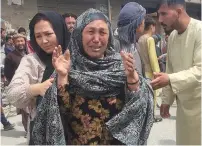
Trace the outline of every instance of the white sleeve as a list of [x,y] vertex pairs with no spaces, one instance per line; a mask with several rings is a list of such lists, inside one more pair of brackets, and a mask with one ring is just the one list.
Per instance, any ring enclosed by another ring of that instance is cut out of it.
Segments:
[[14,76],[12,80],[6,90],[6,96],[9,102],[18,108],[23,108],[28,106],[28,105],[36,99],[34,97],[29,90],[30,90],[30,85],[38,83],[39,75],[39,64],[36,59],[35,60],[33,56],[27,56],[23,57],[17,70],[16,71]]

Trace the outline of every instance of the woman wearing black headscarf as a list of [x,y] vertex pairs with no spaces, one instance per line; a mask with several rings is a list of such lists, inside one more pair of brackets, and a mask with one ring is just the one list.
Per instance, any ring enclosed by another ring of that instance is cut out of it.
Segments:
[[153,94],[150,86],[145,79],[134,70],[133,58],[131,54],[122,52],[121,55],[113,49],[113,38],[110,23],[107,17],[99,11],[94,9],[89,9],[78,17],[75,30],[73,32],[68,51],[62,56],[61,47],[55,49],[53,56],[53,63],[57,73],[56,80],[47,92],[37,110],[36,123],[33,129],[33,138],[36,145],[48,144],[55,145],[64,145],[69,144],[78,145],[103,144],[101,145],[117,144],[138,145],[146,143],[153,121]]
[[62,51],[64,52],[68,45],[69,35],[67,31],[65,23],[61,15],[54,12],[44,12],[42,13],[38,13],[34,16],[29,25],[30,31],[30,36],[31,44],[36,53],[27,55],[22,59],[20,64],[8,88],[7,96],[10,102],[18,108],[22,108],[29,107],[30,116],[31,120],[30,128],[32,129],[33,123],[34,118],[36,114],[36,105],[38,105],[41,99],[44,95],[47,89],[52,85],[53,79],[51,76],[54,70],[52,63],[52,54],[54,49],[59,45],[61,45],[63,49]]

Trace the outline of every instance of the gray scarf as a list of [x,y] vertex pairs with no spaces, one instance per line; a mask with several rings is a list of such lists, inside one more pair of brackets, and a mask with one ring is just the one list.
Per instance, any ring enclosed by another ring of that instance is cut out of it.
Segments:
[[[114,96],[119,95],[121,90],[125,84],[126,78],[124,71],[122,60],[120,54],[115,52],[113,48],[113,40],[111,27],[108,18],[99,11],[94,9],[90,9],[82,14],[77,20],[76,28],[73,32],[71,40],[69,46],[71,53],[71,57],[72,65],[71,70],[69,74],[69,81],[70,85],[69,92],[72,93],[76,93],[77,95],[81,95],[85,97],[94,98]],[[108,25],[110,38],[108,44],[108,48],[105,55],[104,59],[92,59],[87,56],[84,51],[82,44],[82,38],[81,34],[86,25],[95,20],[101,20],[105,21]]]
[[[119,39],[122,43],[123,44],[128,44],[126,45],[133,44],[135,41],[136,43],[136,30],[144,19],[144,18],[146,14],[146,10],[142,6],[135,2],[128,2],[121,10],[118,19],[118,24],[117,22],[118,29]],[[127,48],[129,48],[128,46]]]
[[[126,77],[124,71],[123,64],[120,55],[116,53],[113,48],[113,39],[111,31],[107,52],[104,59],[91,59],[84,54],[82,47],[81,34],[86,25],[95,20],[104,20],[111,29],[109,22],[106,16],[99,11],[94,9],[89,9],[78,18],[76,28],[72,35],[71,42],[69,46],[72,64],[69,79],[70,82],[68,91],[74,94],[78,94],[86,98],[98,98],[101,96],[106,98],[112,95],[116,95],[120,94],[120,89],[126,88],[125,85]],[[145,79],[140,76],[140,90],[137,92],[131,92],[126,89],[125,96],[126,104],[121,112],[112,119],[107,122],[106,124],[109,130],[115,138],[126,144],[145,144],[149,135],[151,127],[153,123],[153,93],[149,85]],[[69,127],[63,127],[59,107],[57,100],[57,86],[56,80],[48,90],[37,109],[37,115],[35,118],[35,123],[32,134],[33,135],[32,139],[36,145],[48,144],[55,145],[65,145],[64,129]]]

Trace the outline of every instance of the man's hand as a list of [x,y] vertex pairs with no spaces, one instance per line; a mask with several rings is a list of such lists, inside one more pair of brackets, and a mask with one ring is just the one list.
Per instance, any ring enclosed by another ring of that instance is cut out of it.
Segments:
[[159,55],[158,60],[162,60],[161,59],[167,56],[167,54],[164,54],[160,56]]
[[168,74],[164,73],[153,73],[154,75],[154,80],[150,81],[152,82],[150,83],[154,90],[164,87],[168,85],[169,85],[170,82]]
[[162,104],[160,108],[160,114],[162,118],[169,118],[170,117],[169,108],[170,110],[170,105],[166,104]]

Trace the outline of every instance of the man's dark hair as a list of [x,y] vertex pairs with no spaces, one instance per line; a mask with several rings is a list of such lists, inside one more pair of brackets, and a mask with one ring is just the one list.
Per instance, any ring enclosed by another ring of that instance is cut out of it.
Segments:
[[156,26],[156,22],[155,19],[151,16],[147,15],[145,18],[145,26],[144,30],[146,31],[149,30],[149,29],[151,25]]
[[173,6],[180,5],[184,7],[185,8],[186,8],[186,4],[185,0],[160,0],[160,1],[157,6],[157,11],[160,7],[160,6],[165,4],[169,6]]
[[170,31],[164,30],[166,36],[167,34],[169,36],[173,30],[168,30]]
[[3,28],[1,28],[1,35],[4,30],[5,32],[5,29]]
[[11,35],[7,35],[6,38],[6,42],[8,42],[8,40],[12,39],[12,36]]
[[25,28],[21,27],[18,29],[18,33],[20,33],[24,32],[26,35],[26,31]]
[[62,15],[64,19],[68,17],[72,17],[76,19],[77,19],[77,16],[75,14],[71,13],[66,13]]

